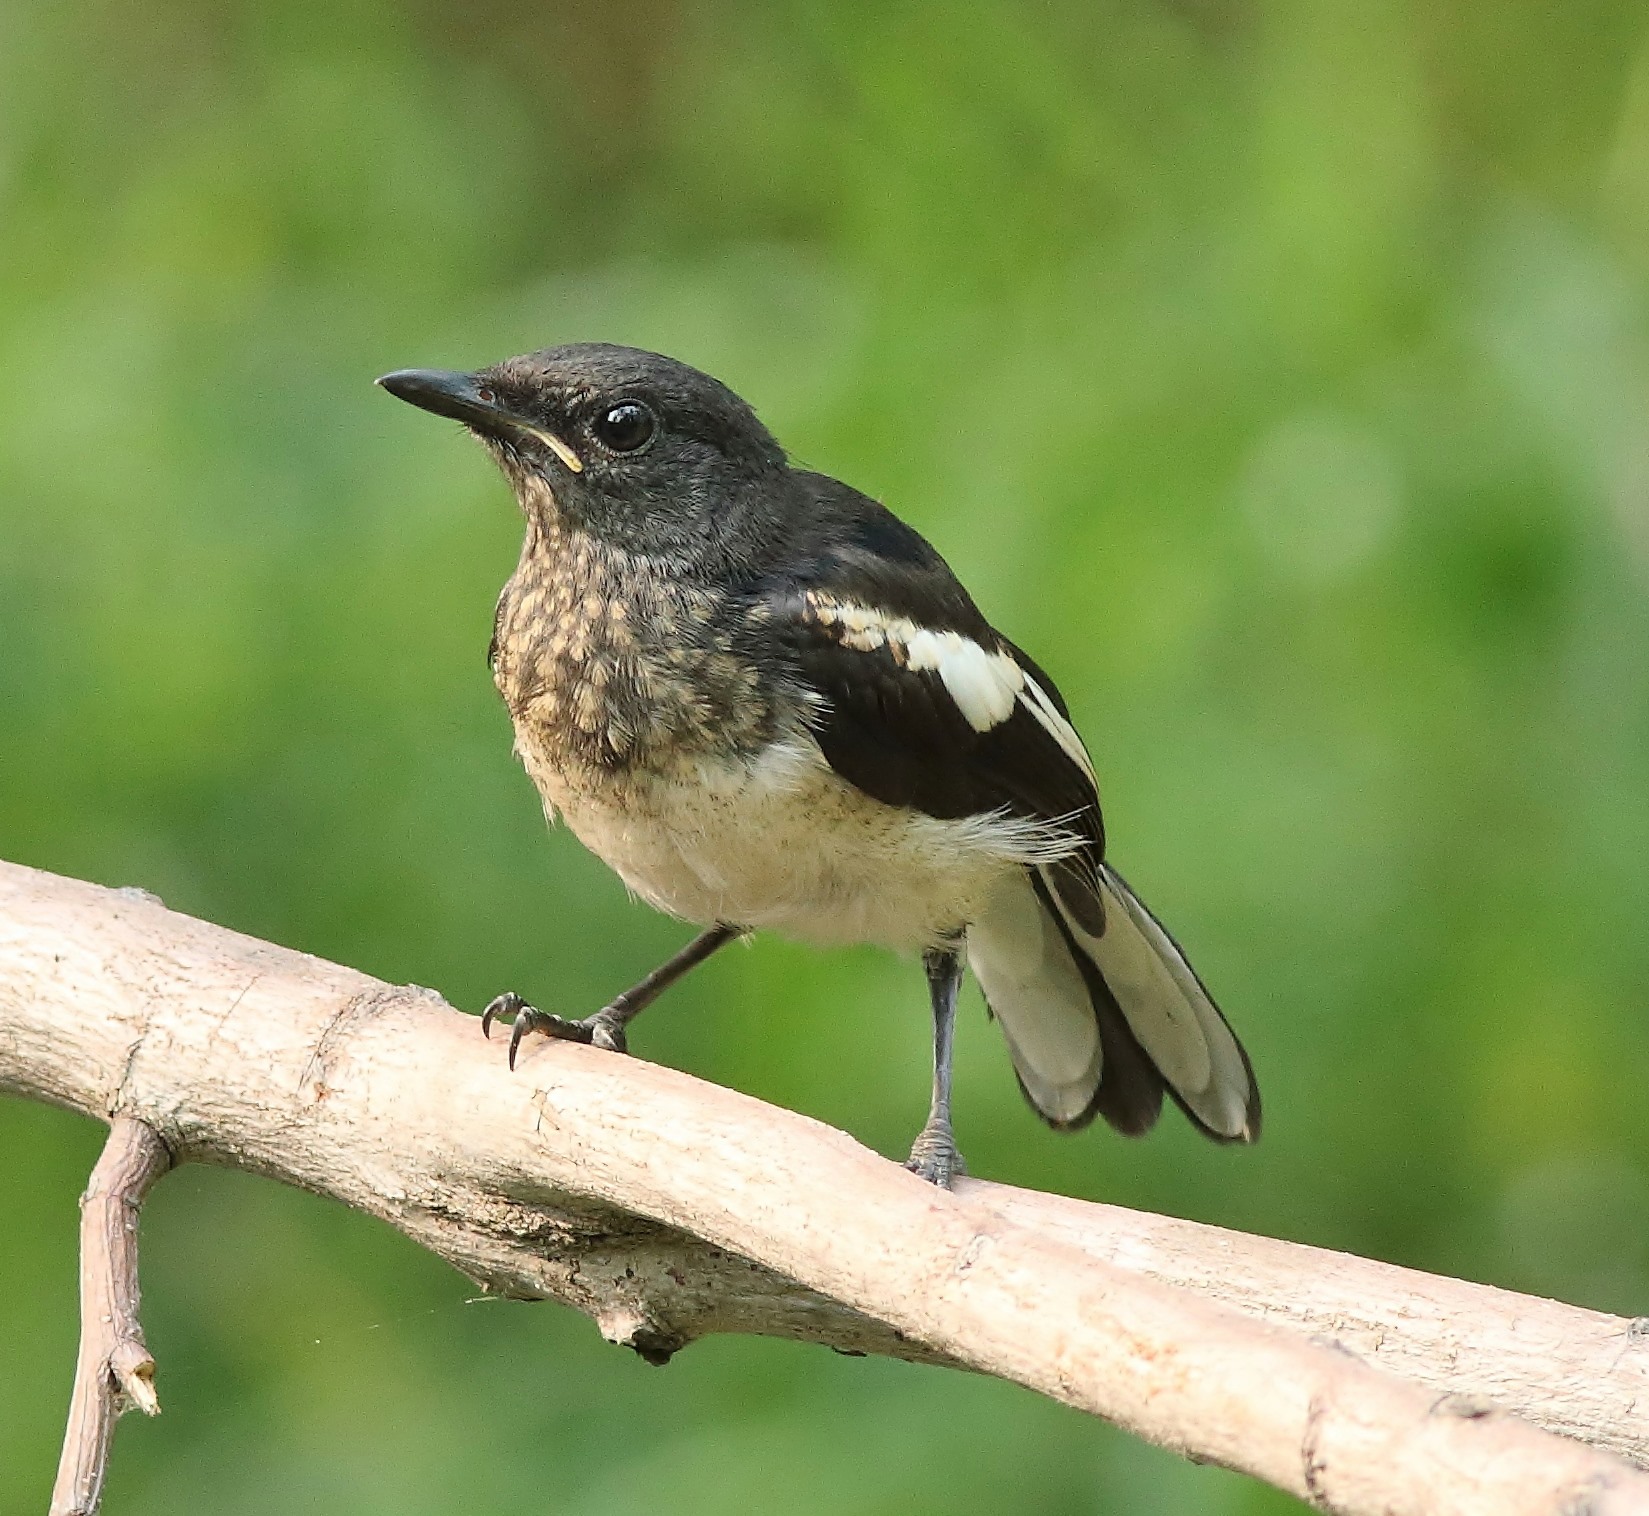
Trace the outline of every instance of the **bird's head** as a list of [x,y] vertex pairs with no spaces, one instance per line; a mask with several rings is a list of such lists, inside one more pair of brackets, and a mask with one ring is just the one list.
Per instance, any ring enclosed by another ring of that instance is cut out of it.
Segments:
[[676,360],[641,350],[602,344],[573,344],[509,359],[472,373],[425,370],[399,370],[376,381],[398,399],[461,422],[486,446],[510,481],[528,518],[564,522],[628,551],[671,556],[684,564],[725,564],[747,559],[782,524],[776,517],[787,467],[783,450],[745,402],[717,380]]

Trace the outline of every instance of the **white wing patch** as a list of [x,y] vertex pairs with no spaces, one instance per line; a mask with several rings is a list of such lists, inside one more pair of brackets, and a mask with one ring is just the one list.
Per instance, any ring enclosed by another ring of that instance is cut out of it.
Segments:
[[1028,686],[1035,687],[1012,657],[1002,652],[990,652],[959,632],[926,630],[911,620],[855,604],[840,602],[818,592],[810,592],[805,599],[821,625],[839,627],[842,646],[868,652],[886,646],[897,663],[913,670],[936,672],[959,712],[975,731],[984,734],[1009,719]]
[[886,646],[898,664],[914,670],[936,671],[957,708],[975,732],[986,733],[1005,722],[1020,705],[1055,739],[1059,746],[1098,791],[1093,763],[1076,731],[1037,682],[1007,652],[989,652],[972,639],[952,631],[937,632],[920,627],[910,620],[853,603],[841,602],[816,591],[805,596],[810,609],[821,625],[838,628],[841,645],[860,651],[871,651]]

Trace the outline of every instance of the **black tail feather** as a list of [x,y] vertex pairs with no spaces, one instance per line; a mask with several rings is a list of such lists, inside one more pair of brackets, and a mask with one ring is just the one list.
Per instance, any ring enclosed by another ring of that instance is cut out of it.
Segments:
[[1152,1128],[1159,1117],[1166,1082],[1129,1028],[1120,1008],[1094,962],[1077,945],[1059,910],[1054,906],[1040,873],[1030,871],[1031,882],[1041,904],[1054,921],[1088,989],[1101,1040],[1103,1059],[1100,1079],[1089,1105],[1075,1118],[1068,1120],[1053,1119],[1036,1107],[1021,1078],[1019,1087],[1043,1121],[1057,1131],[1076,1131],[1088,1126],[1099,1115],[1114,1129],[1127,1136],[1142,1136]]

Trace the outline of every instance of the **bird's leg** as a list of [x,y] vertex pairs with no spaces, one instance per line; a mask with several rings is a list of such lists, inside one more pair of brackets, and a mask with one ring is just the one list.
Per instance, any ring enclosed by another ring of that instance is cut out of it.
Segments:
[[957,1000],[962,978],[962,967],[958,950],[954,946],[930,949],[924,955],[934,1020],[934,1064],[932,1098],[927,1122],[913,1145],[906,1167],[936,1185],[948,1189],[954,1177],[966,1171],[953,1134],[950,1115],[954,1026]]
[[664,990],[741,933],[741,928],[719,923],[705,931],[651,973],[594,1014],[580,1019],[569,1019],[534,1008],[512,991],[492,999],[482,1014],[482,1030],[488,1037],[494,1019],[509,1019],[513,1021],[508,1053],[509,1068],[514,1069],[519,1046],[524,1035],[535,1031],[621,1053],[627,1051],[625,1027]]

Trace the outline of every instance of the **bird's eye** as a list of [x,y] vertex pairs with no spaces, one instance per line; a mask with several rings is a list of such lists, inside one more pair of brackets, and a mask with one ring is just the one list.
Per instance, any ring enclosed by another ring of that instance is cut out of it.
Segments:
[[658,424],[654,411],[639,401],[623,401],[609,408],[595,421],[592,429],[598,441],[610,450],[620,453],[634,452],[648,443],[655,435]]

